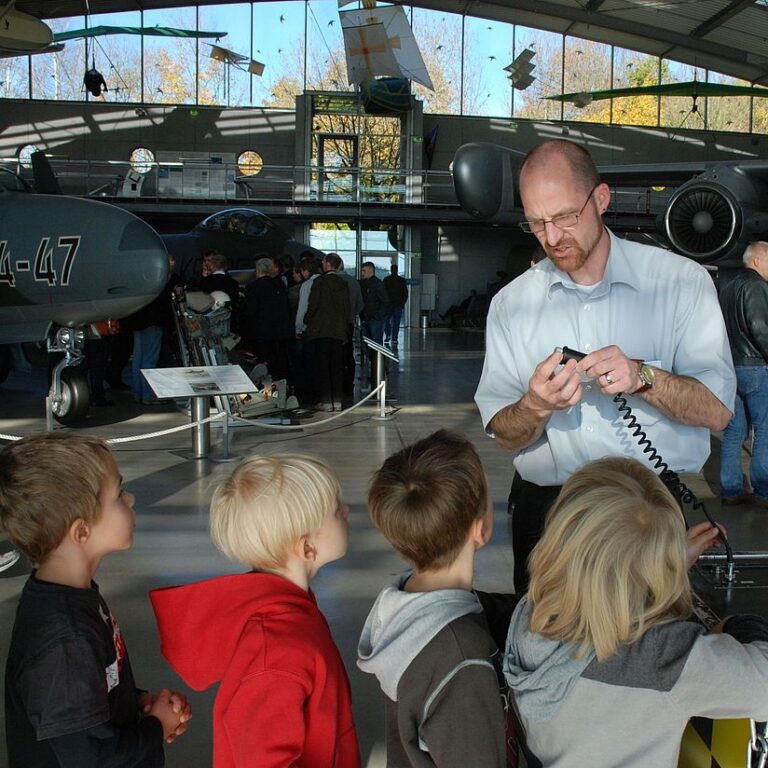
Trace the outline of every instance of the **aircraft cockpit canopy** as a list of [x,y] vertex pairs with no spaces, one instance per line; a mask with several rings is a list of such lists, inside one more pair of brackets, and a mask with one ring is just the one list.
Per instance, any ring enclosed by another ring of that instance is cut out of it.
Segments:
[[269,218],[257,211],[246,209],[235,209],[217,213],[205,219],[200,223],[199,227],[207,230],[231,232],[253,236],[260,236],[277,227]]

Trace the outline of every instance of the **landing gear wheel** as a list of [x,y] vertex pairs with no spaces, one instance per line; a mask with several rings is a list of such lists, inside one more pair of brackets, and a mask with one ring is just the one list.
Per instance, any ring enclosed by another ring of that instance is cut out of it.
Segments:
[[75,426],[84,419],[89,409],[90,397],[87,377],[85,373],[74,368],[65,368],[61,373],[61,400],[53,406],[53,414],[57,421],[66,426]]

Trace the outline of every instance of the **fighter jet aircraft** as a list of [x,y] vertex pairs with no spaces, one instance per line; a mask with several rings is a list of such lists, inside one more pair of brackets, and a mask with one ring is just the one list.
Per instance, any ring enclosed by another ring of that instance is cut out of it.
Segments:
[[0,345],[19,342],[48,340],[49,351],[64,352],[64,357],[54,370],[51,391],[54,415],[60,422],[70,424],[84,416],[89,404],[87,380],[74,366],[82,360],[82,349],[87,327],[92,323],[126,316],[150,302],[166,285],[168,273],[168,256],[161,239],[151,227],[129,212],[98,201],[29,192],[24,182],[8,171],[0,171]]
[[308,252],[318,257],[323,256],[319,251],[292,238],[266,215],[252,208],[235,208],[221,211],[209,216],[187,233],[162,235],[163,242],[176,261],[176,272],[187,282],[199,271],[205,251],[215,250],[228,257],[230,270],[253,269],[255,260],[261,256],[278,257],[284,254],[290,254],[298,264],[299,257]]

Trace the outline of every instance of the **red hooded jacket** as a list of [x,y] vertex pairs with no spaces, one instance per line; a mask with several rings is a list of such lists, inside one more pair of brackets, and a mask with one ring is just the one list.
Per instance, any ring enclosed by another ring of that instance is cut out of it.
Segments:
[[189,585],[155,590],[149,593],[161,635],[161,650],[168,661],[189,686],[199,691],[221,682],[214,704],[213,723],[213,768],[360,768],[359,748],[352,716],[350,690],[347,674],[326,622],[312,594],[281,577],[261,572],[215,578]]

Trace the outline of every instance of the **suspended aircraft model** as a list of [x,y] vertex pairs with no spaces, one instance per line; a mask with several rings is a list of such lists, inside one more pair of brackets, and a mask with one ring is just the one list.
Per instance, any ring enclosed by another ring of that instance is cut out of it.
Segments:
[[404,10],[399,6],[382,6],[374,8],[339,12],[344,38],[349,82],[357,84],[376,76],[387,76],[402,77],[419,83],[434,91],[434,87],[426,67]]
[[0,55],[7,56],[25,55],[40,52],[49,48],[53,42],[53,33],[50,27],[42,21],[29,14],[21,12],[15,9],[15,0],[0,0]]
[[[18,177],[7,171],[0,171],[0,344],[47,340],[49,352],[63,353],[63,358],[54,368],[50,393],[54,416],[62,423],[71,424],[82,418],[88,410],[89,393],[86,375],[76,366],[83,360],[83,347],[89,325],[110,318],[124,317],[141,308],[157,296],[167,283],[168,259],[164,243],[152,228],[134,215],[117,207],[96,201],[49,194],[33,194]],[[48,167],[48,184],[41,184],[41,191],[55,192],[57,186],[43,153],[38,151],[32,157],[38,180]],[[0,346],[1,353],[7,355],[8,350]]]
[[[674,250],[703,264],[724,267],[740,266],[744,247],[756,237],[768,231],[768,160],[727,161],[714,162],[602,166],[598,168],[603,179],[610,184],[628,186],[663,185],[676,187],[655,227],[663,233]],[[476,219],[496,223],[516,223],[523,216],[516,198],[514,180],[524,152],[488,143],[464,144],[456,151],[452,165],[452,174],[457,197],[462,207]]]

